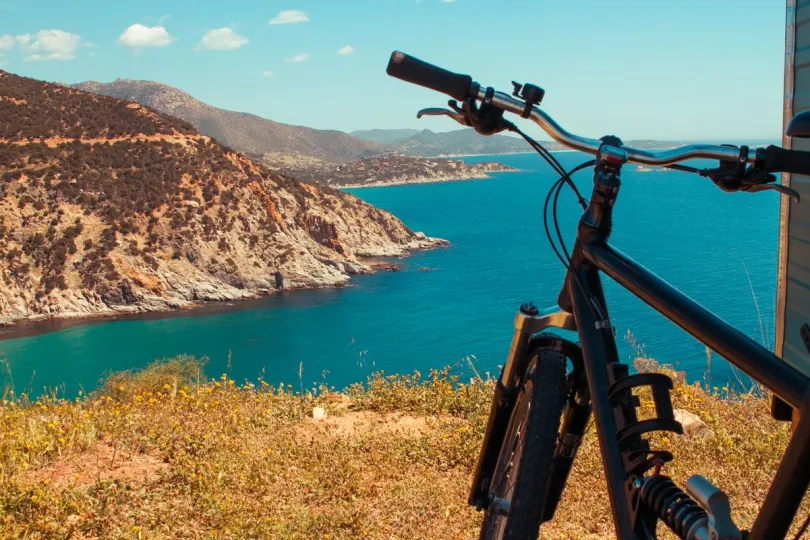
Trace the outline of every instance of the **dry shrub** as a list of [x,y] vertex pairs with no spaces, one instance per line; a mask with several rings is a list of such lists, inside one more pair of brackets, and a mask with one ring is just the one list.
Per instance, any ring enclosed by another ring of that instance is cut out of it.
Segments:
[[[0,408],[0,537],[197,538],[476,538],[481,516],[465,503],[489,405],[491,381],[473,380],[464,385],[446,370],[433,372],[424,380],[420,375],[372,376],[366,385],[351,385],[348,400],[320,391],[293,392],[291,386],[272,387],[262,381],[240,385],[224,376],[213,380],[201,378],[199,361],[187,356],[151,364],[144,370],[112,375],[97,393],[72,401],[43,398],[36,402],[6,401]],[[735,521],[742,527],[749,527],[788,440],[789,426],[769,419],[767,397],[703,388],[676,376],[673,404],[699,415],[713,431],[706,437],[655,436],[653,446],[671,449],[677,458],[663,470],[681,485],[690,474],[701,473],[730,493]],[[613,536],[608,501],[594,430],[585,437],[555,520],[542,528],[544,538],[603,538]],[[140,454],[165,463],[147,477],[107,474],[91,479],[49,481],[49,471],[74,471],[98,452],[102,443],[105,459],[137,460]],[[419,430],[376,428],[395,415],[397,423],[419,425]],[[314,405],[325,407],[330,421],[316,421],[308,417]],[[643,391],[640,396],[642,413],[653,405]],[[649,362],[641,369],[662,369]]]

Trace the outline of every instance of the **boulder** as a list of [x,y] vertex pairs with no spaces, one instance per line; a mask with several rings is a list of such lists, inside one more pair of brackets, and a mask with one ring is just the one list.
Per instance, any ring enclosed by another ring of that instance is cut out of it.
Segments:
[[711,435],[713,432],[702,420],[699,416],[683,409],[674,409],[673,411],[675,420],[681,423],[686,436],[705,437]]

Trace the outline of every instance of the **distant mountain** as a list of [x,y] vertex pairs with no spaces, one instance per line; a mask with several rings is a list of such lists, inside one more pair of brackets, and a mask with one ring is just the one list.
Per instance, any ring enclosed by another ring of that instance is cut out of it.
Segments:
[[77,89],[136,102],[166,114],[180,118],[192,124],[199,132],[214,137],[218,142],[258,159],[267,152],[305,154],[330,162],[343,162],[381,154],[391,150],[379,144],[355,137],[341,131],[321,130],[279,123],[251,114],[220,109],[204,103],[177,88],[151,81],[119,79],[109,83],[91,81],[72,85]]
[[[446,157],[476,154],[491,155],[532,151],[522,139],[505,135],[483,136],[468,128],[438,134],[430,130],[398,129],[375,129],[356,131],[350,134],[289,125],[262,118],[252,114],[229,111],[210,106],[177,89],[157,82],[119,79],[110,83],[88,82],[76,84],[73,88],[136,102],[191,123],[202,135],[207,135],[277,172],[288,174],[300,179],[328,185],[358,185],[415,182],[484,177],[490,172],[510,169],[499,165],[468,165],[458,162],[451,167],[425,157]],[[676,144],[656,141],[629,141],[628,145],[643,148],[668,147]],[[543,141],[544,146],[552,151],[565,149],[559,143]],[[398,159],[386,159],[398,154]]]
[[[482,136],[469,128],[441,133],[437,133],[427,129],[420,131],[405,129],[375,129],[351,132],[355,136],[388,145],[398,152],[408,155],[426,157],[439,157],[473,155],[477,154],[492,155],[511,153],[529,152],[532,150],[523,139],[504,135]],[[623,141],[626,146],[642,149],[655,149],[670,148],[692,143],[642,139]],[[554,141],[540,141],[542,145],[550,151],[566,150],[566,147]]]
[[[72,86],[77,89],[136,102],[146,106],[189,122],[203,134],[209,136],[275,171],[293,176],[299,179],[334,186],[345,185],[403,183],[486,177],[488,172],[511,170],[498,164],[481,164],[467,165],[461,162],[447,163],[442,160],[428,160],[414,156],[401,156],[397,159],[373,159],[389,156],[397,151],[393,147],[360,138],[338,131],[325,131],[279,123],[250,114],[227,111],[210,106],[175,88],[155,82],[119,79],[111,83],[84,82]],[[395,136],[407,136],[422,133],[417,130],[367,130],[366,134],[388,140]]]
[[489,155],[531,151],[526,143],[521,139],[502,135],[482,136],[469,127],[463,129],[441,133],[437,133],[427,129],[421,131],[400,129],[385,130],[381,129],[353,132],[356,136],[380,142],[384,141],[396,151],[410,156],[433,157],[482,154]]
[[403,139],[406,139],[420,133],[421,130],[415,129],[370,129],[368,130],[359,130],[351,132],[350,135],[369,141],[375,142],[380,144],[389,145]]

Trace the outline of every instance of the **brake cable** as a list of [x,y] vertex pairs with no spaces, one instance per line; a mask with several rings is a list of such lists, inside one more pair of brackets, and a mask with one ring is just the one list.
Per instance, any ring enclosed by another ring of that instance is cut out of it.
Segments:
[[[511,125],[509,129],[521,135],[527,142],[560,176],[553,184],[546,197],[544,204],[543,219],[546,236],[555,254],[567,271],[571,268],[571,258],[564,243],[556,212],[558,198],[563,185],[567,183],[577,197],[578,203],[582,206],[583,210],[587,209],[588,201],[584,199],[571,178],[572,174],[588,167],[595,165],[595,159],[585,162],[567,172],[551,153],[538,142],[524,133],[518,127]],[[576,272],[570,272],[573,280],[577,287],[588,299],[587,305],[593,316],[599,320],[607,320],[602,308],[592,296],[588,295]],[[562,254],[558,250],[551,236],[548,223],[548,207],[553,195],[552,212],[552,217],[556,234],[562,250]]]
[[678,164],[664,165],[664,169],[665,168],[697,174],[701,176],[706,176],[706,171],[704,170]]
[[[514,131],[523,137],[530,146],[537,151],[552,168],[556,172],[561,176],[561,180],[565,181],[573,191],[577,197],[579,203],[584,211],[587,207],[587,202],[583,197],[576,186],[571,179],[570,175],[580,170],[589,166],[584,164],[567,173],[562,166],[550,152],[538,142],[526,134],[516,126],[512,125],[509,130]],[[588,163],[595,164],[595,161]]]
[[[561,234],[561,229],[558,222],[557,211],[557,205],[560,193],[562,190],[563,184],[559,181],[560,182],[554,194],[552,209],[552,216],[557,237],[562,251],[570,265],[571,259]],[[580,170],[591,167],[596,164],[596,160],[589,160],[579,165],[566,174],[569,181],[571,175]],[[580,199],[580,204],[582,204],[583,199]]]
[[[582,196],[578,189],[571,179],[572,174],[595,164],[595,160],[591,160],[582,164],[567,172],[551,153],[538,142],[523,132],[515,126],[513,130],[521,135],[527,142],[552,168],[560,177],[552,186],[546,197],[543,210],[544,229],[547,238],[556,256],[567,270],[571,263],[571,258],[565,246],[556,216],[556,202],[563,184],[567,183],[577,197],[579,203],[584,211],[587,207],[587,202]],[[560,243],[561,254],[552,237],[548,223],[548,207],[552,197],[555,193],[552,214],[556,235]]]

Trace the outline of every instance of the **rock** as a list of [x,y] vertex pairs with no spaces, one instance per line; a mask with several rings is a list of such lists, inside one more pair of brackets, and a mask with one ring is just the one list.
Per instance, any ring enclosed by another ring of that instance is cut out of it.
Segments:
[[417,239],[426,239],[426,235],[422,232],[415,232],[414,235]]
[[419,271],[424,272],[432,271],[436,269],[435,268],[427,267],[423,267],[419,268]]
[[373,268],[377,270],[394,271],[400,271],[402,266],[396,263],[386,262],[374,262],[370,264]]
[[318,261],[335,269],[342,274],[347,273],[345,264],[343,262],[335,260],[326,259]]
[[343,263],[346,273],[350,275],[355,275],[365,273],[369,270],[361,264],[347,261]]
[[314,407],[312,412],[312,416],[314,420],[321,420],[325,418],[326,418],[326,412],[324,408],[322,407]]
[[675,420],[682,424],[685,436],[706,437],[713,434],[712,430],[695,414],[683,409],[674,409],[673,411]]
[[347,404],[351,401],[348,395],[341,393],[334,392],[330,392],[325,395],[327,400],[331,403],[336,403]]

